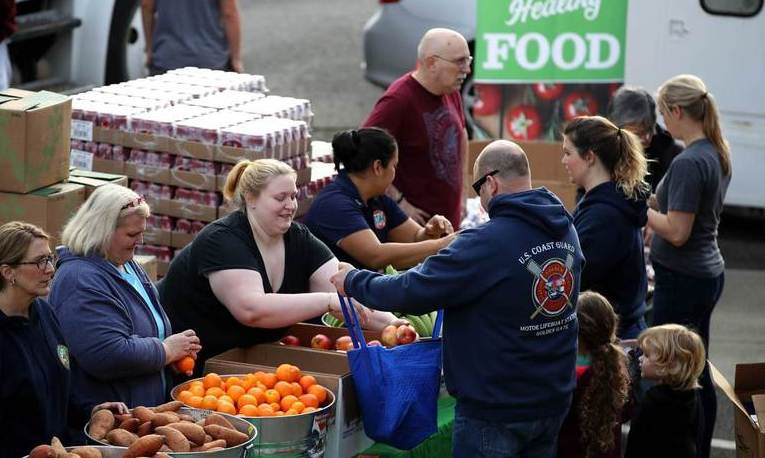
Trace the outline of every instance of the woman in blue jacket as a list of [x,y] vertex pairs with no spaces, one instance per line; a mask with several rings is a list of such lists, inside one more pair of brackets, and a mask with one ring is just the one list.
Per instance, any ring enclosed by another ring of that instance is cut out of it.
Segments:
[[[55,257],[48,246],[49,236],[38,227],[22,222],[10,222],[0,226],[0,375],[0,428],[3,432],[3,438],[0,442],[0,458],[17,458],[28,454],[33,447],[50,442],[54,435],[67,443],[67,423],[80,431],[88,419],[80,414],[93,405],[85,406],[74,396],[78,392],[70,389],[70,372],[72,365],[69,357],[68,348],[52,310],[42,297],[48,295],[54,271]],[[127,407],[121,403],[104,403],[94,409],[108,408],[120,413],[127,413]]]
[[133,259],[135,247],[141,242],[150,208],[141,197],[124,186],[106,185],[98,188],[80,208],[64,229],[62,236],[64,247],[59,247],[58,272],[53,282],[49,299],[70,347],[72,360],[77,363],[72,375],[72,387],[92,403],[116,398],[132,408],[139,405],[154,406],[165,402],[171,383],[166,373],[167,366],[187,356],[194,356],[202,347],[193,329],[173,334],[167,317],[160,304],[157,292],[144,271]]
[[407,216],[399,207],[402,196],[395,200],[385,194],[394,179],[398,162],[398,149],[394,138],[384,130],[372,127],[341,132],[334,136],[332,143],[335,166],[339,173],[336,179],[317,196],[305,218],[305,223],[311,232],[328,246],[340,261],[375,270],[391,265],[397,268],[407,268],[417,264],[427,257],[437,252],[452,240],[454,231],[449,220],[440,215],[434,215],[423,227]]
[[586,193],[574,211],[574,221],[586,262],[582,275],[581,290],[593,290],[605,296],[619,315],[620,323],[618,336],[623,339],[635,338],[646,325],[644,318],[647,282],[643,249],[642,229],[647,220],[646,200],[650,187],[645,180],[647,165],[639,139],[631,132],[617,127],[604,117],[577,117],[564,128],[563,155],[562,161],[573,183],[583,188]]

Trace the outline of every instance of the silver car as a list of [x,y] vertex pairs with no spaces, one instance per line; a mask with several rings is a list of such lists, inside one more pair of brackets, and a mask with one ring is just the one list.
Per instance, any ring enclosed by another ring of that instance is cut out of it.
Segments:
[[416,64],[416,49],[420,39],[427,30],[436,27],[446,27],[460,32],[466,39],[472,52],[474,46],[477,0],[379,0],[380,8],[366,23],[363,34],[364,58],[363,64],[366,79],[379,86],[386,87],[403,74],[414,69]]

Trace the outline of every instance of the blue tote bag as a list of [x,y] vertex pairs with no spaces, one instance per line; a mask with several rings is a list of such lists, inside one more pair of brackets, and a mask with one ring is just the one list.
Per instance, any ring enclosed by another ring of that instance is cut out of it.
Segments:
[[390,349],[380,346],[367,346],[355,309],[344,297],[340,296],[340,302],[345,321],[354,346],[347,354],[362,415],[365,433],[372,439],[405,450],[410,450],[437,431],[437,401],[440,385],[442,358],[440,332],[443,312],[439,310],[434,326],[432,339],[399,346]]

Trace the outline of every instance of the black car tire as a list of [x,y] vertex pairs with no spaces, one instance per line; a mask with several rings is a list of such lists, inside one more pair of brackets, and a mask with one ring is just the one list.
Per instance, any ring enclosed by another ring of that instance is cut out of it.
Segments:
[[107,53],[107,59],[105,73],[105,84],[112,84],[128,80],[127,49],[128,41],[134,38],[131,35],[131,22],[140,5],[139,0],[116,0],[115,3],[110,26]]

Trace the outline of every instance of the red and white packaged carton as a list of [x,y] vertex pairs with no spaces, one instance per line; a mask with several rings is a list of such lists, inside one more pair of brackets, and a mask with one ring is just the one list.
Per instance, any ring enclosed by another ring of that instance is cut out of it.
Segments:
[[70,141],[70,149],[73,150],[77,150],[84,151],[84,143],[86,143],[80,140],[72,139]]
[[199,80],[212,80],[216,81],[230,89],[249,91],[269,92],[265,84],[265,77],[261,75],[255,75],[243,73],[232,72],[191,67],[186,67],[169,71],[168,73],[175,75],[189,76]]
[[178,218],[175,224],[175,231],[183,233],[190,234],[192,229],[191,222],[190,220],[183,218]]
[[126,156],[126,149],[124,146],[120,145],[112,145],[112,160],[120,161],[124,161],[126,159],[125,154]]
[[265,97],[262,93],[256,92],[237,91],[231,90],[224,90],[205,97],[184,101],[185,105],[197,106],[218,109],[222,109],[234,107],[245,103],[264,98]]
[[130,122],[130,131],[138,133],[143,133],[170,137],[174,136],[174,126],[176,122],[190,118],[200,116],[214,112],[213,109],[180,105],[172,106],[153,111],[145,112],[132,116]]
[[252,114],[223,110],[216,112],[192,118],[177,122],[175,126],[175,136],[179,139],[189,141],[199,142],[207,144],[218,144],[220,139],[220,129],[249,121],[253,119]]
[[131,107],[119,105],[104,105],[102,109],[100,109],[98,116],[98,127],[127,131],[129,127],[129,121],[132,116],[145,112],[147,109],[136,107]]
[[270,129],[258,119],[253,121],[232,126],[221,129],[221,143],[225,146],[231,146],[248,149],[257,152],[261,157],[272,158],[277,157],[276,153],[277,145],[277,133]]
[[113,145],[106,143],[99,143],[97,146],[97,152],[94,156],[102,159],[106,159],[110,160],[113,159]]
[[129,81],[124,83],[130,87],[169,92],[179,94],[191,98],[201,97],[212,94],[220,90],[216,88],[188,84],[169,82],[158,80],[154,77],[149,77],[141,79]]
[[192,221],[191,224],[191,229],[190,233],[192,234],[196,234],[202,230],[205,226],[206,225],[204,222],[198,221]]

